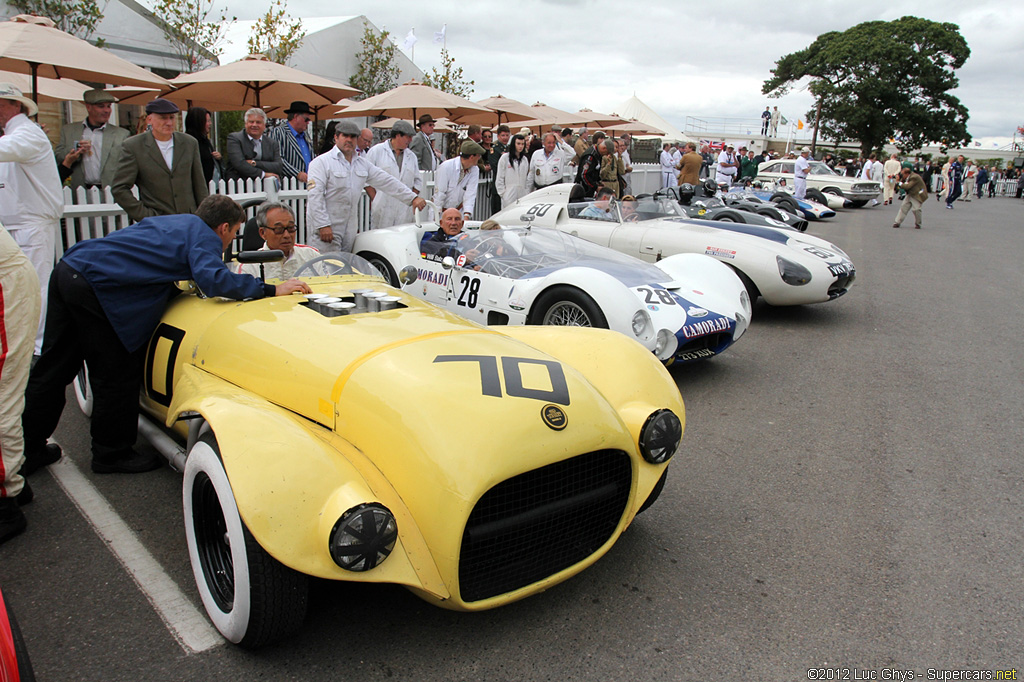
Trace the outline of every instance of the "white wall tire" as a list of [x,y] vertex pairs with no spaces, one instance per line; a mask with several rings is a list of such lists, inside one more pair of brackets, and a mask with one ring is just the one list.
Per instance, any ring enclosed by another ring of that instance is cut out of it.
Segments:
[[74,389],[77,401],[82,412],[86,417],[91,417],[93,410],[93,395],[89,381],[89,376],[87,364],[83,362],[82,367],[73,381]]
[[212,433],[205,433],[193,446],[186,461],[183,485],[183,504],[187,543],[195,581],[205,608],[214,625],[227,640],[247,648],[255,648],[286,636],[300,626],[305,616],[308,597],[308,577],[282,565],[267,554],[249,533],[241,519]]

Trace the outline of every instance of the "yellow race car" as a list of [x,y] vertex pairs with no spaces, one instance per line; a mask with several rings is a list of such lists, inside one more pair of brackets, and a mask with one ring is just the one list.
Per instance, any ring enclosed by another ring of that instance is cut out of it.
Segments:
[[196,292],[178,297],[169,307],[148,348],[142,404],[146,413],[181,438],[186,536],[195,578],[209,617],[227,640],[252,648],[297,629],[306,614],[308,577],[401,584],[439,606],[465,611],[487,609],[538,593],[580,572],[604,554],[638,514],[658,496],[683,432],[684,408],[677,387],[660,362],[640,344],[616,332],[588,328],[479,326],[386,285],[369,263],[346,253],[339,274],[306,278],[315,293],[242,302],[204,298]]

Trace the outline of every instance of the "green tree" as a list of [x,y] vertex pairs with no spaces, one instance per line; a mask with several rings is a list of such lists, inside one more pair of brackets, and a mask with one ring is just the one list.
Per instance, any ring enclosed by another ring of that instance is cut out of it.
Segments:
[[[103,8],[94,0],[10,0],[9,4],[20,12],[49,18],[55,23],[56,28],[84,39],[88,39],[95,30],[98,23],[103,17],[103,11],[107,3],[103,2]],[[102,39],[95,42],[102,48]]]
[[[215,13],[213,0],[153,0],[154,14],[161,21],[165,36],[182,61],[184,72],[194,72],[202,69],[223,52],[222,44],[227,29],[236,17],[227,18],[226,8]],[[214,13],[215,20],[209,21],[210,14]]]
[[275,0],[271,4],[266,13],[258,19],[248,40],[249,54],[264,54],[270,60],[284,65],[299,47],[306,34],[301,19],[294,19],[286,14],[286,0]]
[[425,74],[423,84],[448,93],[467,98],[474,90],[474,80],[464,80],[463,68],[454,66],[454,59],[444,47],[441,51],[441,69],[432,66],[430,73]]
[[[773,97],[784,96],[801,78],[810,77],[809,89],[821,107],[819,130],[836,140],[858,140],[864,155],[893,138],[901,150],[908,152],[933,142],[949,146],[964,146],[972,139],[967,131],[968,110],[951,92],[959,84],[956,72],[970,56],[970,50],[957,25],[908,16],[892,21],[869,21],[843,31],[822,34],[808,47],[780,58],[762,88],[763,93]],[[806,114],[813,124],[817,111],[813,109]]]
[[390,39],[390,34],[386,29],[377,34],[368,22],[364,22],[364,33],[361,39],[361,50],[355,57],[359,65],[356,72],[349,80],[349,85],[362,90],[366,97],[382,93],[392,89],[397,85],[400,70],[395,62],[396,48]]

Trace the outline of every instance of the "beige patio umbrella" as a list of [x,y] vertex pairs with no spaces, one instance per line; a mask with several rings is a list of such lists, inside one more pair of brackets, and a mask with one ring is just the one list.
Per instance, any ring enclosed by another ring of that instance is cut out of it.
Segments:
[[[440,118],[436,120],[434,132],[441,133],[456,133],[456,128],[446,118]],[[380,129],[389,129],[398,121],[403,119],[392,117],[383,120],[370,125],[371,128]],[[415,125],[415,121],[408,121],[412,124]]]
[[640,122],[635,119],[631,119],[627,122],[609,126],[602,127],[601,129],[607,132],[614,133],[628,133],[638,135],[652,135],[663,136],[665,132],[647,124]]
[[629,122],[625,119],[615,114],[604,114],[585,108],[576,113],[582,120],[583,124],[590,128],[597,128],[602,129],[606,127]]
[[[37,78],[38,95],[37,102],[81,101],[85,92],[93,88],[87,85],[71,79],[61,79]],[[31,77],[25,74],[0,71],[0,82],[9,82],[16,86],[24,92],[29,92],[32,88]]]
[[563,126],[575,126],[583,124],[587,121],[587,117],[567,112],[539,102],[532,104],[530,109],[533,113],[534,119],[542,122],[546,122],[548,125],[555,124]]
[[362,100],[337,112],[336,117],[387,116],[416,121],[424,113],[436,118],[446,117],[451,122],[462,123],[462,117],[483,112],[488,113],[492,118],[496,115],[492,110],[479,106],[468,100],[424,85],[416,81],[410,81],[389,91]]
[[536,118],[535,114],[530,111],[529,105],[500,95],[479,101],[475,104],[488,108],[490,113],[471,114],[460,118],[460,123],[465,125],[476,124],[488,126],[495,126],[504,123],[510,125],[518,125],[518,121],[528,120]]
[[[253,107],[263,108],[268,111],[287,107],[294,101],[306,101],[314,111],[336,103],[339,99],[359,94],[359,90],[334,81],[268,60],[264,54],[248,56],[238,61],[179,76],[170,81],[173,90],[165,90],[160,96],[183,107],[200,106],[213,111],[241,110]],[[151,95],[145,93],[125,98],[125,103],[143,103],[152,99]]]
[[38,78],[67,79],[122,85],[137,85],[145,87],[169,87],[167,80],[72,35],[54,28],[52,20],[30,15],[17,15],[8,21],[0,22],[0,70],[31,75],[33,99],[38,91]]

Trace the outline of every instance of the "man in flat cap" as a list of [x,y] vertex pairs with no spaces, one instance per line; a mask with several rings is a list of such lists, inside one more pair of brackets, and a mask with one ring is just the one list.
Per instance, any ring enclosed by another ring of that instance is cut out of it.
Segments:
[[485,152],[482,146],[471,140],[466,139],[460,147],[460,156],[448,160],[438,166],[435,176],[435,188],[433,201],[442,211],[447,208],[458,208],[466,219],[471,219],[474,210],[479,179],[478,161]]
[[[9,83],[0,83],[0,126],[4,133],[0,140],[0,221],[33,265],[38,276],[42,301],[42,315],[38,321],[34,355],[41,352],[49,277],[54,265],[54,250],[64,206],[61,184],[49,139],[40,127],[28,117],[37,114],[38,108],[33,101],[23,95],[20,89]],[[0,305],[0,318],[4,314]],[[4,355],[0,351],[0,364]]]
[[293,177],[302,183],[307,180],[308,167],[314,155],[312,144],[307,135],[307,128],[313,117],[313,113],[308,103],[303,101],[294,101],[285,111],[287,122],[268,131],[265,136],[275,141],[278,147],[285,177]]
[[[209,193],[203,170],[197,141],[188,134],[174,131],[176,119],[179,112],[177,105],[165,99],[157,98],[146,105],[147,123],[151,130],[128,138],[122,145],[122,152],[112,185],[113,198],[127,213],[133,223],[148,217],[163,215],[194,213],[199,204]],[[131,191],[132,186],[138,186],[139,198],[135,198]]]
[[369,185],[375,188],[378,196],[384,192],[417,209],[426,206],[424,199],[418,196],[398,179],[370,163],[365,156],[356,156],[356,141],[361,131],[351,120],[341,120],[335,130],[335,147],[311,161],[307,182],[308,195],[306,214],[310,245],[324,253],[335,251],[351,251],[358,228],[358,203],[364,188]]
[[[371,147],[366,157],[370,163],[396,178],[417,195],[421,193],[423,184],[419,169],[418,160],[408,147],[416,133],[411,123],[400,119],[393,124],[389,139]],[[406,203],[383,192],[377,192],[373,198],[371,217],[371,224],[374,229],[413,222],[413,209]]]
[[102,89],[93,89],[85,92],[83,97],[87,114],[84,120],[63,126],[58,144],[55,149],[55,155],[61,180],[66,181],[70,178],[69,187],[76,188],[82,186],[86,188],[108,186],[112,184],[124,141],[129,137],[128,130],[109,123],[113,104],[117,101],[114,96]]
[[410,143],[409,148],[417,157],[420,170],[433,171],[437,168],[437,163],[439,158],[430,138],[434,131],[436,121],[428,114],[420,115],[417,125],[419,131]]

